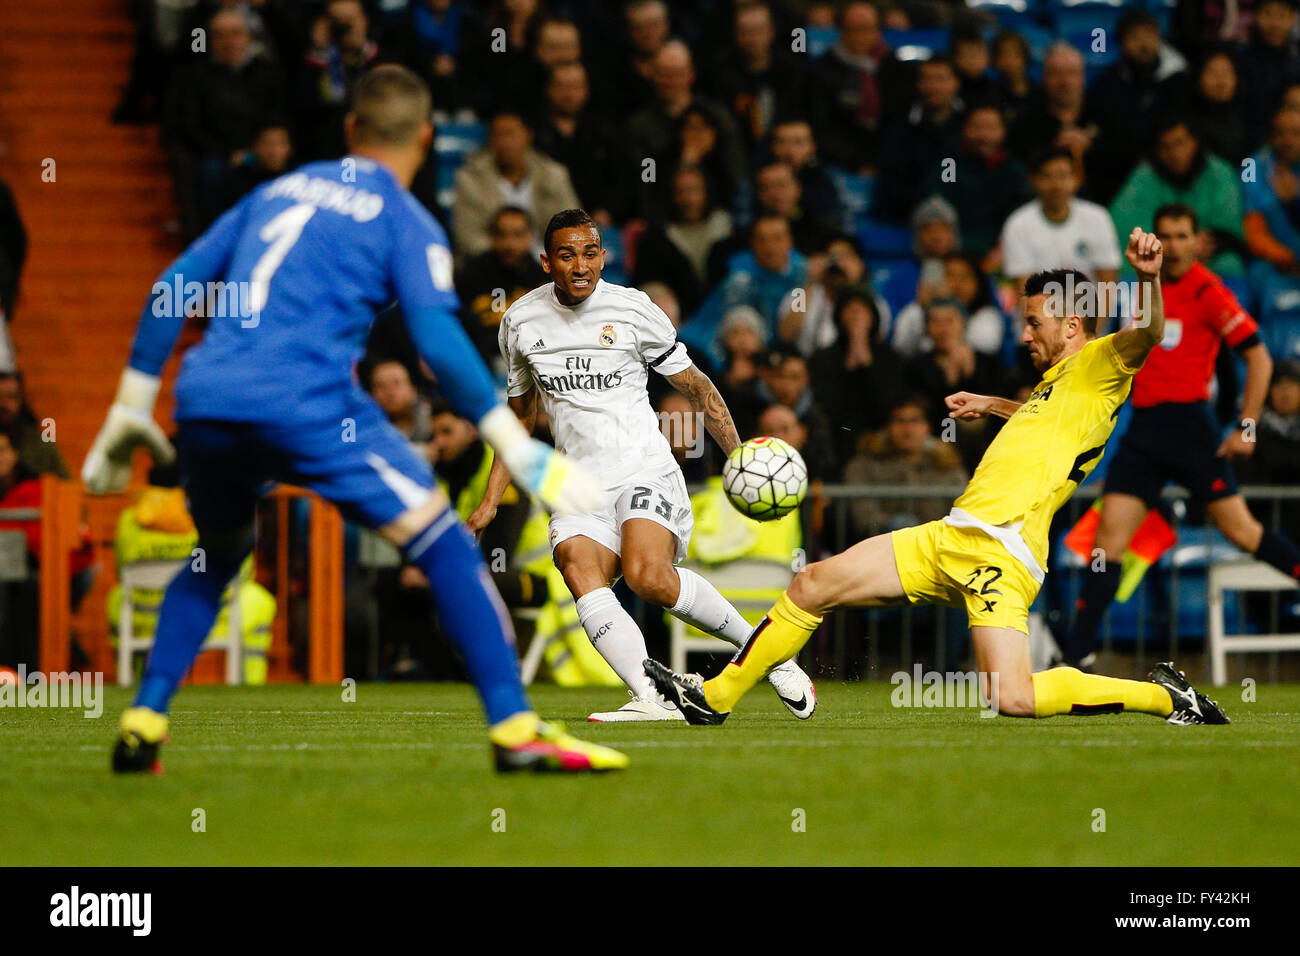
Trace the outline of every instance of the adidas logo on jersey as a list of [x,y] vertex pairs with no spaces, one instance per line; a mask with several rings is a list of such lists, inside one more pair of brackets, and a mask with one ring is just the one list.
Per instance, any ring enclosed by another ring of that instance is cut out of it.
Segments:
[[545,347],[543,340],[539,338],[527,351],[531,352]]

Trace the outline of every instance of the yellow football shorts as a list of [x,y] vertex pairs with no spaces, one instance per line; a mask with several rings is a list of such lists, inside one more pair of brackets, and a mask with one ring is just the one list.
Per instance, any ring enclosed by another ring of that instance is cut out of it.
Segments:
[[1039,590],[1039,584],[1025,567],[1007,552],[1000,543],[976,529],[952,527],[940,519],[924,524],[893,532],[891,537],[897,569],[905,595],[911,604],[933,604],[966,609],[970,626],[1009,628],[1028,634],[1028,611]]

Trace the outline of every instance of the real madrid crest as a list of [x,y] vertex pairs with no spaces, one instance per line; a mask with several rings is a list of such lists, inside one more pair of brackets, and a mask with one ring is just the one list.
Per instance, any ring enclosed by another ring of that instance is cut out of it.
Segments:
[[602,327],[599,338],[600,344],[604,347],[610,347],[614,345],[616,341],[616,334],[612,324],[607,324]]

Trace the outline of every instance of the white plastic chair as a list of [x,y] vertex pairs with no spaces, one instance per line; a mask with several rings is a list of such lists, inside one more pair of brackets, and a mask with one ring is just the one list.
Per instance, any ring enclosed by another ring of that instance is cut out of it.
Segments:
[[[788,587],[794,575],[790,567],[783,563],[742,558],[737,560],[714,565],[691,563],[684,564],[704,577],[748,619],[763,616],[770,609],[777,595]],[[672,615],[670,623],[670,666],[676,673],[686,673],[687,654],[694,652],[733,654],[737,649],[729,643],[714,637],[688,635],[685,623]],[[758,591],[769,592],[761,597],[745,598],[736,596],[736,592]]]
[[[120,597],[118,632],[118,684],[125,687],[132,683],[133,673],[132,660],[134,653],[149,650],[154,642],[152,636],[139,636],[134,631],[134,593],[136,589],[164,591],[189,559],[176,561],[138,561],[119,567]],[[241,684],[243,680],[242,637],[239,615],[238,581],[230,588],[226,606],[225,632],[209,638],[203,645],[202,650],[224,650],[226,654],[226,682],[230,685]]]

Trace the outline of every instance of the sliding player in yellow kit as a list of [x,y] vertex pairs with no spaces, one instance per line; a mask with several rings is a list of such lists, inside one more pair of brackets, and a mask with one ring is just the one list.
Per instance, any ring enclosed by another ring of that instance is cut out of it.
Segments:
[[970,420],[992,413],[1009,419],[985,453],[965,491],[944,519],[863,540],[843,553],[804,568],[721,674],[702,684],[648,659],[644,668],[659,689],[693,724],[721,724],[748,690],[772,668],[796,655],[830,609],[842,607],[895,607],[910,604],[939,604],[967,609],[984,697],[1003,715],[1030,717],[1134,711],[1160,716],[1175,724],[1223,724],[1229,721],[1216,703],[1194,689],[1170,663],[1157,664],[1146,682],[1086,674],[1068,666],[1032,674],[1028,637],[1028,611],[1044,578],[1051,519],[1097,464],[1137,371],[1165,333],[1159,273],[1164,253],[1158,238],[1135,227],[1125,254],[1140,280],[1138,321],[1118,333],[1095,339],[1099,298],[1085,275],[1067,270],[1039,273],[1025,282],[1023,307],[1026,324],[1022,339],[1043,378],[1025,403],[961,392],[947,398],[953,417]]

